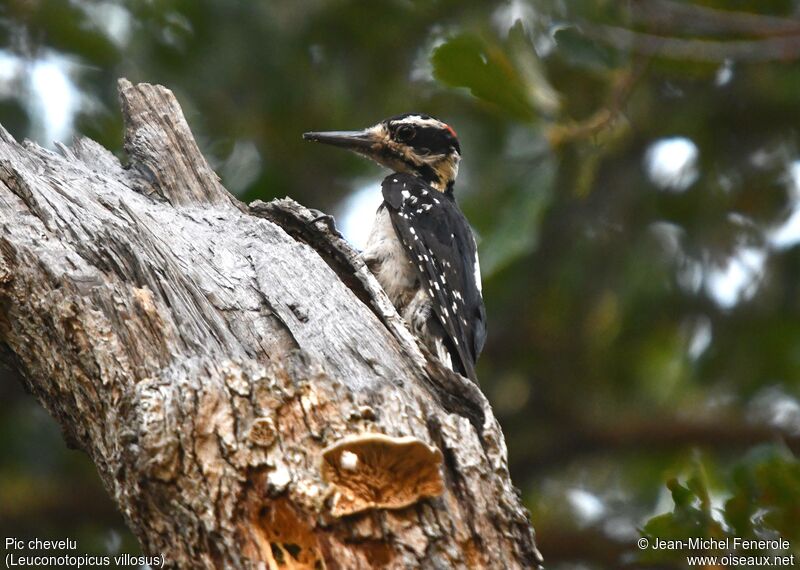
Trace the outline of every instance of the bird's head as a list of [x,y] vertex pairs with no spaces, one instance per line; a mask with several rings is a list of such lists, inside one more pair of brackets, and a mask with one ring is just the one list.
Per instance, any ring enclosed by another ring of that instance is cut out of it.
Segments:
[[440,192],[451,191],[457,174],[460,157],[460,147],[455,131],[445,123],[428,115],[417,113],[410,113],[389,118],[371,127],[361,131],[308,132],[303,135],[304,139],[342,147],[361,154],[394,171],[411,173],[423,179]]

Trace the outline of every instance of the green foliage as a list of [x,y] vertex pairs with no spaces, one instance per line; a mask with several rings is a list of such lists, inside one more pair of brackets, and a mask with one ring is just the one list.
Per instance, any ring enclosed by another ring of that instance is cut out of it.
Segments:
[[[672,512],[654,517],[648,521],[643,530],[643,535],[649,539],[652,546],[658,540],[687,542],[693,538],[724,539],[727,535],[723,526],[714,516],[708,485],[702,465],[696,463],[693,467],[692,472],[684,485],[676,478],[669,479],[666,483],[675,506]],[[652,549],[644,550],[641,559],[652,562],[671,558],[676,562],[684,560],[686,555],[692,553],[685,549],[676,549],[665,553]]]
[[797,522],[800,518],[800,461],[792,454],[783,449],[771,447],[763,449],[756,449],[743,461],[733,469],[731,489],[734,495],[725,502],[724,514],[726,520],[737,536],[748,537],[761,537],[776,533],[790,541],[797,549],[800,544],[800,527]]
[[[691,465],[684,485],[676,477],[667,481],[674,505],[673,511],[652,518],[644,525],[643,534],[653,545],[657,539],[688,542],[692,538],[715,539],[714,545],[725,544],[728,548],[712,548],[704,550],[675,549],[671,551],[644,550],[641,557],[643,561],[654,562],[669,559],[677,563],[684,561],[687,554],[724,555],[727,551],[742,556],[769,553],[769,551],[737,550],[733,547],[735,538],[754,541],[781,537],[788,540],[791,550],[780,554],[800,553],[797,520],[800,513],[800,462],[783,448],[771,445],[755,449],[731,469],[727,484],[715,489],[709,482],[706,473],[707,466],[696,460]],[[712,494],[722,491],[733,493],[721,509],[712,505]]]
[[[549,191],[555,167],[538,169],[534,172],[535,180],[527,186],[540,187],[543,191],[520,192],[516,190],[503,207],[497,210],[497,222],[491,229],[481,247],[481,261],[483,274],[489,276],[501,270],[509,264],[535,250],[538,244],[537,231],[550,200]],[[519,201],[520,196],[523,200]]]
[[524,82],[508,56],[496,45],[491,44],[472,34],[461,34],[450,39],[434,50],[431,58],[435,77],[447,85],[468,88],[475,97],[495,105],[514,118],[525,121],[531,121],[536,117],[534,105],[529,99]]
[[[789,47],[778,56],[752,64],[732,49],[744,40],[760,51],[785,34],[800,6],[795,0],[694,2],[557,0],[396,2],[271,2],[187,0],[156,2],[12,2],[0,6],[0,42],[28,68],[52,52],[71,59],[70,79],[83,98],[75,128],[120,151],[121,130],[114,87],[117,76],[166,84],[176,92],[201,145],[226,184],[246,199],[291,195],[307,205],[337,213],[351,191],[381,177],[379,170],[356,157],[304,144],[299,135],[306,130],[359,128],[401,111],[423,111],[445,118],[459,133],[464,154],[456,194],[479,236],[490,335],[478,372],[505,430],[513,479],[524,491],[549,568],[620,568],[640,555],[635,538],[781,536],[800,545],[799,470],[795,456],[800,424],[800,239],[779,237],[800,209],[800,143],[794,117],[800,116],[800,56]],[[48,474],[65,486],[88,478],[64,467],[64,450],[43,430],[30,430],[30,455],[9,444],[0,451],[0,489],[25,489],[23,473]],[[0,76],[0,122],[17,137],[38,136],[42,121],[23,71],[11,81]],[[75,520],[69,504],[8,492],[2,498],[20,496],[14,518],[0,517],[6,536],[44,520]],[[0,397],[0,440],[12,442],[22,394]],[[129,21],[127,39],[113,36],[94,10],[113,6]],[[652,154],[659,143],[670,143],[673,163],[684,157],[684,171],[660,176]],[[648,551],[642,564],[682,566],[672,553]],[[675,507],[663,513],[667,488]],[[121,522],[103,514],[108,527]]]

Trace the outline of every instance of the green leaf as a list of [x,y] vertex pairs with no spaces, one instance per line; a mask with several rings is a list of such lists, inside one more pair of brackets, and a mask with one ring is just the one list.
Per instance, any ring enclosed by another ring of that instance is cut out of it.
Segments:
[[696,498],[695,494],[688,487],[684,487],[675,477],[667,482],[667,486],[671,493],[675,506],[675,510],[683,509],[687,509],[692,506]]
[[468,88],[475,97],[495,105],[510,116],[523,121],[531,121],[536,117],[535,108],[528,94],[525,83],[509,58],[498,46],[490,44],[475,35],[463,34],[452,38],[434,50],[431,59],[434,75],[440,81],[450,86]]

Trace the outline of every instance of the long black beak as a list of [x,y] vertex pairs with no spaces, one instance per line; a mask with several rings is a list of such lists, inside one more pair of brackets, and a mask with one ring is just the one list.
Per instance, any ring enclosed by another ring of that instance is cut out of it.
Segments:
[[317,132],[308,132],[303,134],[304,139],[344,148],[358,152],[367,152],[377,141],[372,133],[368,130],[362,131],[339,131]]

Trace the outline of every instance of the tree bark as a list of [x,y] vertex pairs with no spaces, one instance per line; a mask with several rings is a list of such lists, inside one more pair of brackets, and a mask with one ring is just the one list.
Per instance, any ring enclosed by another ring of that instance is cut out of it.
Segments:
[[417,343],[355,251],[341,238],[331,221],[288,199],[245,206],[228,193],[201,155],[174,96],[164,87],[119,81],[128,164],[85,137],[55,153],[28,142],[20,144],[0,128],[0,339],[31,392],[60,423],[68,443],[87,452],[146,554],[161,555],[174,567],[355,568],[531,568],[540,562],[528,516],[509,478],[504,437],[484,396],[474,384],[442,367]]

